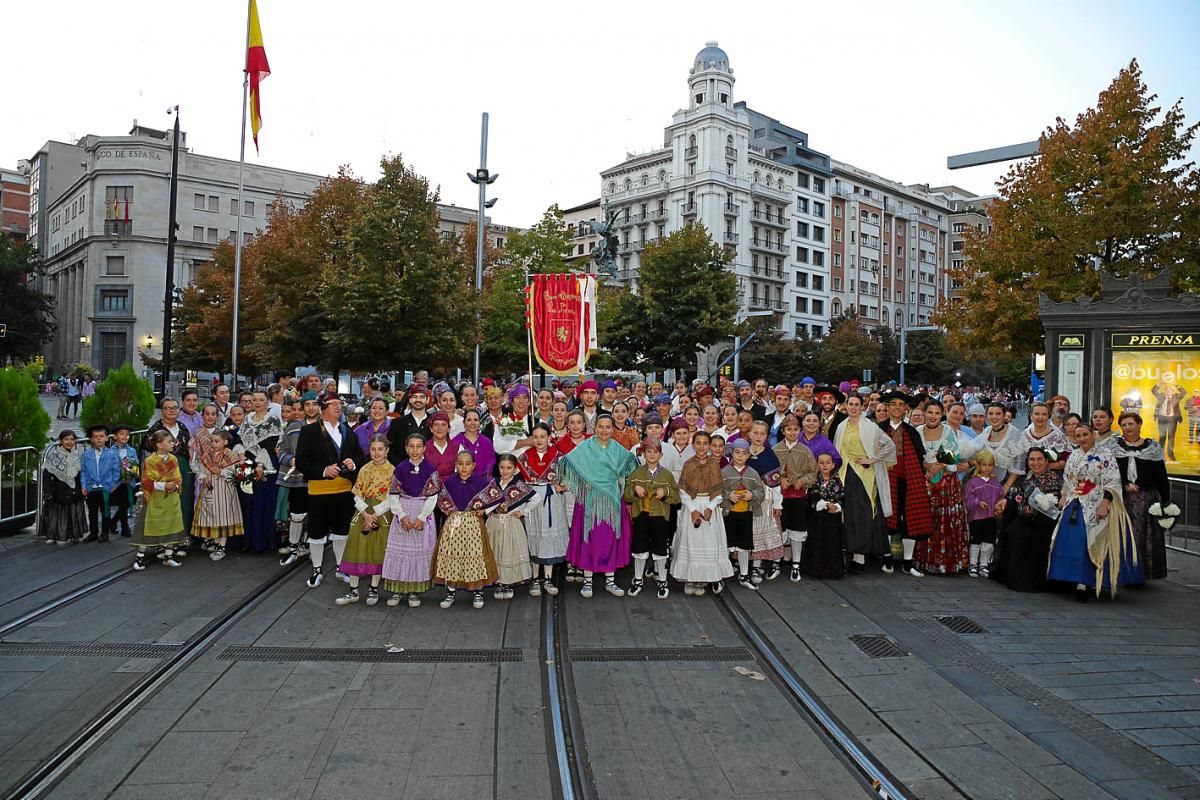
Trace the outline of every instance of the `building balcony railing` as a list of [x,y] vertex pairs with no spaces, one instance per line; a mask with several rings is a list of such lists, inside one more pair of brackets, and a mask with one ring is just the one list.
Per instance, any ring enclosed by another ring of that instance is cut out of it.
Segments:
[[754,212],[754,218],[776,227],[788,227],[789,223],[782,214],[774,214],[760,210]]
[[698,153],[698,149],[696,146],[692,146],[685,149],[685,158],[696,158]]
[[652,210],[647,213],[647,220],[656,221],[665,219],[667,215],[665,207]]
[[724,213],[729,216],[737,216],[740,212],[740,205],[733,203],[726,203],[724,206]]
[[752,267],[751,272],[752,276],[780,282],[786,282],[787,278],[783,270],[779,269],[768,268]]
[[748,302],[749,310],[754,311],[764,310],[777,311],[781,312],[786,311],[786,304],[780,300],[774,300],[763,298],[751,297]]
[[735,147],[726,146],[725,150],[726,158],[731,159],[737,159],[737,151]]
[[694,215],[697,213],[697,204],[693,203],[687,203],[682,207],[682,212],[685,216]]
[[767,239],[759,237],[753,237],[751,240],[751,246],[755,248],[775,252],[786,252],[785,246],[781,243],[773,242]]
[[737,244],[739,239],[738,233],[731,231],[726,231],[724,234],[724,242],[728,244]]

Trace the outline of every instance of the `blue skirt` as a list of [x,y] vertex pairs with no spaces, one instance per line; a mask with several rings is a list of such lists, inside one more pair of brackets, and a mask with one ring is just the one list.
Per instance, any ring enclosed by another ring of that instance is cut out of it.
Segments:
[[[1097,571],[1090,558],[1087,545],[1087,532],[1082,508],[1079,499],[1071,501],[1064,510],[1050,555],[1048,574],[1049,579],[1095,588]],[[1118,586],[1140,584],[1146,582],[1141,564],[1132,562],[1131,537],[1121,537],[1121,561],[1118,572]],[[1102,571],[1102,589],[1111,589],[1107,563]]]

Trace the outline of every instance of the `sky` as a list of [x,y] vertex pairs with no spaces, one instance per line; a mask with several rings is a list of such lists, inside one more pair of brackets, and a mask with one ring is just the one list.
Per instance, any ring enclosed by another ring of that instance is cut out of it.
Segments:
[[[1189,122],[1200,120],[1200,3],[1193,0],[1130,2],[1042,1],[815,4],[653,3],[474,2],[436,3],[294,0],[257,0],[272,75],[264,82],[259,155],[247,138],[247,161],[326,175],[347,164],[356,174],[373,180],[382,155],[398,154],[440,189],[441,201],[474,208],[478,192],[465,175],[478,166],[481,111],[490,112],[489,168],[501,176],[488,193],[500,199],[492,215],[498,223],[528,227],[552,203],[567,208],[599,197],[599,171],[663,143],[663,129],[687,100],[687,75],[697,51],[713,39],[728,53],[736,80],[734,98],[809,134],[812,148],[902,183],[954,184],[989,195],[1005,164],[948,172],[946,156],[1034,139],[1059,116],[1074,120],[1133,58],[1138,58],[1148,85],[1165,106],[1182,97]],[[0,72],[8,83],[0,131],[0,164],[11,168],[49,139],[72,141],[86,134],[125,134],[135,118],[145,126],[168,128],[167,106],[178,104],[189,144],[198,153],[237,159],[246,19],[246,0],[126,0],[117,6],[58,0],[52,4],[4,4]]]

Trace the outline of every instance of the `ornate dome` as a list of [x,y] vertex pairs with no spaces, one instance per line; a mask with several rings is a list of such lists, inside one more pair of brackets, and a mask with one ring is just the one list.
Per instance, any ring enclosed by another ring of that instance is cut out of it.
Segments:
[[713,69],[724,71],[732,74],[727,54],[718,45],[716,41],[707,41],[705,47],[697,53],[692,73]]

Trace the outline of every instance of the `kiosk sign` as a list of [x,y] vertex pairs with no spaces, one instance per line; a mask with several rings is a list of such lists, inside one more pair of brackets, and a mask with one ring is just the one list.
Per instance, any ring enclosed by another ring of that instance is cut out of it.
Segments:
[[1156,440],[1162,445],[1170,474],[1200,475],[1200,331],[1111,333],[1112,360],[1111,377],[1112,409],[1118,416],[1125,411],[1136,411],[1143,419],[1142,435]]

